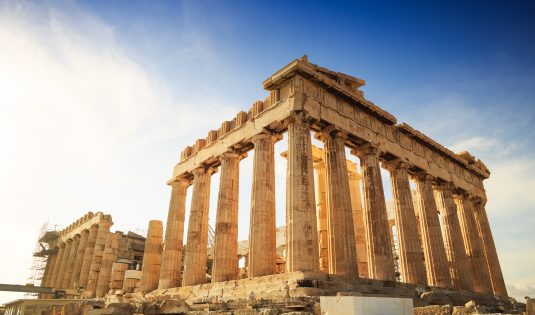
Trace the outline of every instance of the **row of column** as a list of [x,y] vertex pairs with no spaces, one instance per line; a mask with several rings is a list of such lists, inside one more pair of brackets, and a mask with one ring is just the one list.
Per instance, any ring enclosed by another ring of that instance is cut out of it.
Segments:
[[111,220],[103,220],[69,239],[60,243],[57,252],[49,256],[42,281],[42,286],[58,289],[72,289],[77,290],[81,288],[85,290],[91,297],[102,297],[107,291],[111,270],[111,265],[115,263],[118,243],[118,236],[114,233],[110,233],[110,228],[112,224]]
[[[288,121],[288,156],[286,210],[286,271],[316,271],[327,267],[331,274],[363,275],[373,279],[395,281],[394,266],[378,149],[371,145],[360,146],[351,152],[359,157],[361,165],[364,206],[361,213],[353,211],[351,196],[352,191],[347,172],[345,146],[348,136],[332,127],[324,129],[320,136],[325,148],[325,170],[326,196],[317,196],[324,209],[317,219],[310,126],[304,112],[297,112]],[[444,287],[452,287],[507,296],[486,214],[482,202],[475,203],[464,195],[454,195],[451,184],[436,184],[432,177],[424,173],[409,173],[409,165],[399,160],[382,163],[390,171],[399,243],[400,276],[403,282]],[[201,167],[193,171],[193,190],[182,282],[180,276],[186,192],[191,181],[183,179],[173,182],[160,277],[159,288],[200,284],[206,282],[206,271],[210,177],[213,169]],[[266,130],[252,138],[254,149],[248,271],[249,278],[275,273],[276,248],[274,158],[274,144],[279,137]],[[239,160],[243,157],[231,150],[218,157],[222,163],[217,211],[212,282],[237,279],[237,245]],[[408,176],[415,180],[419,206],[414,208]],[[366,244],[366,259],[359,260],[357,253]],[[360,225],[365,237],[356,238]],[[439,211],[445,231],[443,235],[439,218]],[[366,272],[358,271],[359,266],[367,268]]]

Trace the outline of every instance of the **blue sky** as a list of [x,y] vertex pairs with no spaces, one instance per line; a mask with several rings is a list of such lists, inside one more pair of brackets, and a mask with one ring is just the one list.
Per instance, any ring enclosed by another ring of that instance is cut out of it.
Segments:
[[[513,296],[535,295],[535,247],[534,193],[535,183],[535,40],[535,4],[530,1],[472,1],[416,2],[271,1],[262,3],[250,1],[87,1],[0,2],[0,172],[0,204],[3,228],[0,232],[1,245],[13,253],[8,267],[0,271],[0,283],[25,283],[39,226],[48,219],[53,224],[68,224],[88,210],[112,213],[116,230],[145,229],[149,219],[165,220],[170,190],[164,185],[183,148],[266,95],[261,81],[292,60],[306,54],[313,63],[366,80],[365,95],[371,101],[455,151],[468,150],[486,163],[492,174],[486,184],[489,201],[487,207],[509,291]],[[242,160],[239,221],[247,223],[251,159]],[[278,157],[277,196],[284,195],[284,160]],[[215,219],[214,211],[218,174],[213,175],[211,219]],[[279,224],[284,222],[284,197],[278,198]],[[18,296],[14,294],[1,294],[0,303]],[[247,237],[248,229],[240,228],[240,237]],[[284,149],[283,142],[277,144],[278,153]]]

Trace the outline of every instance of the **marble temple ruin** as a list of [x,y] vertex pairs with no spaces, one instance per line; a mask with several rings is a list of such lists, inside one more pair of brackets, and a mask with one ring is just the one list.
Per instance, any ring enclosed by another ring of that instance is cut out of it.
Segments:
[[[274,145],[287,133],[286,222],[286,272],[319,272],[380,280],[396,281],[395,264],[398,263],[399,280],[405,283],[463,290],[508,297],[485,207],[487,198],[483,182],[490,174],[485,165],[467,152],[455,153],[405,123],[398,123],[395,117],[366,99],[359,88],[366,84],[363,80],[314,65],[304,57],[291,62],[262,83],[270,95],[264,100],[255,102],[247,112],[241,112],[184,149],[168,183],[171,187],[171,198],[165,234],[158,289],[204,284],[206,280],[210,178],[215,171],[220,171],[220,177],[211,282],[215,283],[238,279],[238,202],[240,161],[252,151],[253,167],[248,264],[248,278],[276,274],[275,180]],[[398,243],[397,258],[395,262],[380,168],[386,169],[390,174]],[[346,150],[359,158],[361,173],[348,171]],[[191,209],[189,217],[185,217],[187,190],[191,187]],[[312,147],[312,136],[323,142],[323,150]],[[186,240],[182,239],[185,220],[189,222]],[[414,181],[416,193],[411,192],[410,180]],[[180,265],[183,251],[185,256],[183,272]],[[362,199],[362,207],[355,206],[356,200]],[[362,198],[360,192],[358,180],[362,180]]]
[[[288,297],[317,297],[314,303],[319,303],[319,297],[351,292],[415,299],[415,305],[433,305],[420,292],[448,292],[452,305],[462,305],[471,300],[491,304],[498,300],[507,301],[508,297],[485,206],[487,199],[483,181],[491,175],[484,163],[467,152],[455,153],[367,100],[360,88],[365,84],[363,80],[312,64],[306,56],[291,62],[264,81],[262,86],[270,93],[264,101],[256,101],[247,112],[242,111],[183,150],[168,182],[171,192],[167,222],[149,221],[146,242],[143,238],[135,259],[119,259],[130,252],[121,241],[123,234],[110,232],[111,216],[100,213],[89,213],[59,233],[53,242],[42,281],[43,286],[69,291],[75,289],[82,298],[107,297],[106,303],[147,303],[161,299],[179,299],[178,305],[191,309],[198,304],[204,310],[209,308],[206,303],[229,303],[233,301],[269,301],[288,305]],[[252,157],[252,168],[249,238],[246,242],[238,240],[239,206],[240,178],[240,161]],[[276,226],[276,206],[275,180],[275,143],[287,139],[287,151],[281,154],[286,160],[286,223],[283,234]],[[211,175],[219,171],[215,232],[210,233],[209,218]],[[382,175],[389,173],[392,201],[386,201]],[[132,267],[132,260],[138,263],[143,259],[141,271]],[[189,216],[186,216],[186,201],[190,196]],[[239,259],[246,258],[245,267],[240,268]]]

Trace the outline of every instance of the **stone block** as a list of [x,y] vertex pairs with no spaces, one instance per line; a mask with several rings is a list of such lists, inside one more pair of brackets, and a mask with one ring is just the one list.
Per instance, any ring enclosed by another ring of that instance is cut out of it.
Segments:
[[320,301],[321,313],[327,315],[343,314],[348,315],[398,315],[413,314],[413,306],[412,299],[406,298],[367,297],[345,296],[336,296],[332,297],[328,296],[321,296]]
[[414,308],[414,315],[451,315],[453,309],[451,305],[430,305],[432,306],[418,307]]

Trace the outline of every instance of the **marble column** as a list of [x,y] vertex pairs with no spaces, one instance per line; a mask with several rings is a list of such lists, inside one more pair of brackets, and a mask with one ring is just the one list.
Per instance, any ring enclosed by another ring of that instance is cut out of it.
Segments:
[[368,278],[368,263],[367,258],[366,237],[362,201],[359,183],[361,178],[357,171],[356,165],[351,162],[352,166],[351,170],[348,161],[349,181],[349,186],[351,198],[355,239],[357,262],[357,266],[358,276],[362,278]]
[[89,297],[94,297],[97,285],[98,277],[101,267],[103,254],[105,246],[106,238],[110,232],[110,228],[112,224],[111,219],[109,220],[105,220],[98,223],[98,228],[97,235],[89,272],[86,288]]
[[103,252],[101,267],[99,272],[95,294],[96,297],[104,297],[109,290],[109,286],[110,282],[112,265],[116,261],[117,257],[118,239],[118,234],[114,233],[109,233],[106,238],[105,244],[105,248]]
[[479,233],[482,245],[483,245],[482,250],[487,263],[490,275],[490,279],[493,294],[507,299],[508,296],[496,249],[488,219],[484,205],[484,200],[480,199],[474,199],[473,207],[474,207],[475,222],[478,228]]
[[53,270],[53,274],[50,282],[50,286],[54,288],[59,288],[59,283],[60,275],[63,271],[61,268],[61,266],[63,259],[65,251],[66,243],[62,241],[59,245],[59,247],[55,265]]
[[206,283],[207,246],[208,244],[208,214],[209,208],[210,180],[213,170],[200,167],[193,170],[193,188],[191,206],[188,229],[186,250],[184,263],[183,286],[188,286]]
[[77,286],[80,288],[86,288],[87,281],[90,270],[91,264],[92,259],[97,237],[98,229],[99,229],[97,223],[89,228],[89,233],[85,249],[83,256],[82,264],[80,269],[80,273]]
[[314,180],[312,151],[310,127],[304,112],[293,113],[288,122],[288,157],[286,179],[286,266],[287,272],[300,271],[319,271],[319,266],[317,223],[314,189]]
[[318,231],[319,245],[318,243],[319,251],[319,270],[328,273],[329,269],[328,233],[327,228],[328,223],[327,220],[328,207],[327,200],[325,162],[321,161],[313,165],[316,171],[316,182],[315,186],[316,190],[316,202],[318,217]]
[[472,204],[468,199],[468,196],[461,193],[454,195],[454,199],[457,206],[457,210],[463,239],[465,252],[469,258],[473,279],[473,285],[474,291],[482,293],[491,293],[491,285],[489,278],[488,268],[483,268],[486,264],[485,258],[482,252],[482,245],[478,233],[477,226],[475,222]]
[[[149,292],[157,289],[160,277],[162,246],[163,225],[161,221],[155,220],[150,220],[145,244],[141,278],[139,288],[141,292]],[[205,245],[205,251],[207,249]]]
[[65,248],[61,263],[59,270],[60,273],[57,280],[56,287],[57,288],[65,288],[64,284],[64,280],[67,276],[67,267],[72,247],[73,239],[68,239],[65,243]]
[[71,249],[69,253],[69,258],[67,262],[66,269],[66,274],[63,280],[62,284],[63,288],[70,289],[72,289],[71,284],[71,280],[78,250],[80,239],[81,238],[79,234],[76,234],[73,238]]
[[362,174],[364,209],[364,220],[366,228],[366,239],[368,259],[368,274],[371,279],[395,281],[393,258],[389,233],[386,206],[379,163],[379,153],[378,148],[372,145],[366,145],[352,151],[359,157],[361,166]]
[[327,190],[327,198],[329,205],[327,219],[328,217],[329,257],[329,273],[343,275],[352,275],[357,274],[357,267],[356,246],[353,220],[353,216],[345,151],[345,141],[347,137],[344,133],[328,128],[322,132],[321,138],[324,143],[324,147],[326,168]]
[[248,266],[248,277],[254,277],[274,274],[276,270],[276,223],[275,200],[275,177],[274,150],[275,136],[268,132],[265,132],[252,137],[254,148],[252,189],[251,194],[251,205]]
[[240,155],[234,152],[227,152],[220,155],[221,167],[220,182],[217,209],[216,220],[214,255],[212,269],[212,283],[238,279],[238,212],[239,190],[239,169]]
[[419,215],[425,261],[427,277],[427,283],[432,286],[441,287],[451,287],[451,282],[445,248],[440,225],[439,216],[432,186],[432,177],[426,174],[422,173],[413,175],[415,180],[418,197],[419,207]]
[[185,208],[187,189],[190,185],[190,181],[186,179],[180,179],[170,183],[172,190],[166,226],[164,246],[162,256],[159,284],[158,289],[164,289],[178,287],[181,285],[181,274],[182,260]]
[[409,165],[401,160],[397,159],[383,164],[390,173],[391,186],[394,204],[395,223],[397,231],[398,243],[399,248],[398,252],[399,256],[399,270],[402,282],[414,284],[427,284],[425,266],[423,259],[422,246],[418,233],[417,223],[408,174]]
[[72,274],[70,281],[69,288],[79,288],[79,279],[85,251],[89,235],[89,230],[83,230],[80,235],[80,239],[75,257]]
[[452,286],[457,289],[469,290],[473,290],[472,276],[469,259],[465,252],[459,220],[457,213],[457,208],[454,201],[452,192],[453,186],[451,183],[441,183],[434,186],[435,190],[435,195],[439,211],[441,215],[443,231],[446,253],[449,265]]
[[58,257],[58,253],[54,253],[50,255],[49,255],[46,266],[44,275],[43,276],[41,285],[45,287],[52,287],[52,283],[53,275],[56,263]]
[[125,277],[125,273],[128,269],[128,265],[129,264],[125,263],[114,262],[112,265],[110,282],[110,286],[109,284],[111,290],[119,290],[123,288],[124,281]]

